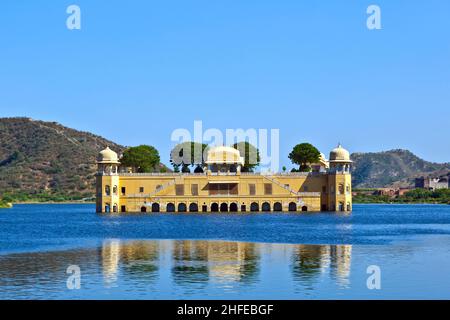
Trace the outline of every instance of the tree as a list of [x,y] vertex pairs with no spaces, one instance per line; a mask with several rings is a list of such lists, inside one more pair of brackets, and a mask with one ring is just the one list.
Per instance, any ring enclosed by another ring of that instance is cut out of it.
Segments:
[[289,155],[289,159],[291,160],[293,164],[296,164],[300,166],[299,169],[300,172],[307,172],[311,171],[310,164],[319,162],[320,157],[320,153],[318,149],[312,145],[308,143],[302,143],[295,146],[292,151]]
[[188,167],[191,166],[197,165],[196,171],[198,172],[205,163],[205,156],[204,158],[205,151],[208,147],[208,145],[200,143],[188,141],[177,145],[172,149],[170,156],[170,161],[173,167],[175,172],[179,172],[180,165],[183,173],[191,172]]
[[242,157],[243,154],[244,156],[244,165],[241,169],[242,172],[253,172],[254,169],[258,166],[259,166],[261,160],[260,155],[259,149],[258,149],[247,141],[243,142],[235,143],[232,147],[240,151]]
[[153,172],[160,162],[159,152],[152,146],[145,145],[141,145],[136,147],[132,147],[128,149],[123,153],[123,157],[121,159],[121,163],[123,166],[135,168],[139,173]]

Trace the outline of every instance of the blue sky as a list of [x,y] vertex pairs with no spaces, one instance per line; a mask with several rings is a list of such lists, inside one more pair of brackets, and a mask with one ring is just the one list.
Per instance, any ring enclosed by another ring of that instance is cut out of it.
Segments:
[[[289,165],[287,155],[296,143],[309,141],[327,154],[339,141],[352,152],[380,151],[395,148],[407,148],[425,159],[439,162],[450,161],[450,1],[298,1],[231,0],[113,1],[7,0],[0,3],[0,116],[23,116],[59,122],[70,127],[95,133],[125,145],[151,144],[159,149],[164,163],[168,161],[171,131],[178,128],[193,129],[193,120],[202,120],[204,128],[280,128],[281,164]],[[82,15],[82,30],[69,31],[66,27],[66,7],[72,4],[80,5]],[[371,3],[381,6],[383,30],[366,29],[366,9]]]

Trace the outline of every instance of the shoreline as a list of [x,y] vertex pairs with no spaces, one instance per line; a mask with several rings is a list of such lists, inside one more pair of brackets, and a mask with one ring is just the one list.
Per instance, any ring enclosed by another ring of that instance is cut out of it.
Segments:
[[0,202],[0,209],[9,209],[13,207],[13,203],[5,202]]
[[15,202],[12,204],[16,205],[37,204],[43,204],[41,205],[50,204],[91,204],[95,204],[95,202],[89,202],[71,201],[28,201],[26,202]]

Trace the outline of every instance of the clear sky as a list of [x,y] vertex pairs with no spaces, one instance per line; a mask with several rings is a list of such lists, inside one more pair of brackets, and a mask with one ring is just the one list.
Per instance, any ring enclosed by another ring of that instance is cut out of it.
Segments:
[[[193,129],[193,120],[202,120],[204,128],[280,128],[281,162],[288,166],[287,154],[296,143],[309,141],[327,154],[339,141],[352,152],[380,151],[395,148],[405,148],[428,160],[442,162],[450,160],[450,0],[390,1],[213,0],[129,1],[83,0],[63,1],[5,0],[0,3],[0,116],[26,116],[37,119],[56,121],[70,127],[95,133],[125,145],[151,144],[159,149],[164,163],[168,161],[171,131],[178,128]],[[381,7],[382,30],[368,30],[366,9],[372,3]],[[66,7],[76,3],[81,9],[81,30],[68,30]]]

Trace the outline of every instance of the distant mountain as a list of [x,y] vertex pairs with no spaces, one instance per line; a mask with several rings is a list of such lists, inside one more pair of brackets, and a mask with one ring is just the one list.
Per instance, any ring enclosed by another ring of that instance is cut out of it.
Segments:
[[0,195],[6,192],[31,194],[40,193],[75,195],[93,195],[96,169],[95,163],[98,152],[107,146],[119,153],[123,152],[125,147],[96,135],[71,129],[54,122],[37,121],[27,118],[0,118]]
[[[47,122],[34,120],[27,118],[0,118],[0,198],[3,193],[38,194],[63,194],[69,196],[79,195],[92,196],[94,192],[94,187],[96,167],[95,163],[98,152],[107,146],[119,153],[123,152],[124,147],[97,135],[68,128],[54,122]],[[393,150],[379,153],[355,153],[351,155],[354,162],[353,177],[353,188],[369,188],[393,186],[401,187],[414,185],[414,178],[424,175],[441,175],[450,172],[450,163],[439,164],[425,161],[406,150]],[[168,169],[164,165],[160,164],[160,168]]]
[[438,176],[450,172],[450,163],[432,163],[419,158],[408,150],[397,149],[388,151],[375,153],[355,153],[350,156],[354,162],[353,171],[353,188],[360,188],[391,187],[406,187],[414,185],[414,179],[421,176],[434,175]]

